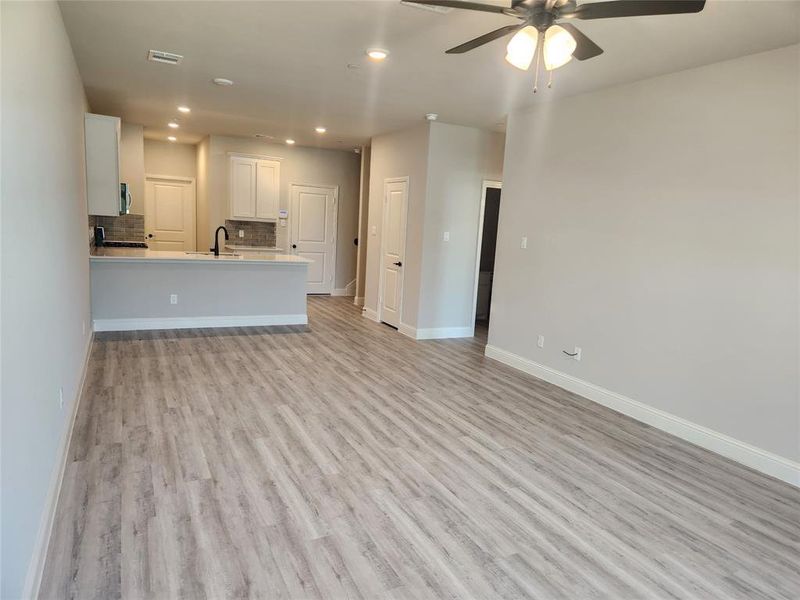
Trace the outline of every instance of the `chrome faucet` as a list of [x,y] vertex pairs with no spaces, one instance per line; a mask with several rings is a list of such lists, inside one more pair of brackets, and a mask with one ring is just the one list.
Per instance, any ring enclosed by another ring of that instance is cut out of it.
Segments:
[[223,230],[225,235],[225,241],[229,240],[229,235],[227,229],[223,226],[221,226],[216,229],[214,236],[214,247],[209,249],[214,253],[215,257],[220,255],[220,251],[218,241],[218,235],[220,230]]

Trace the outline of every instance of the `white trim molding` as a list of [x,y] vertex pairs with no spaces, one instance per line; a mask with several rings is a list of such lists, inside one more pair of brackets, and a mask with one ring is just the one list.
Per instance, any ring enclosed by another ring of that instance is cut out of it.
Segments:
[[355,292],[356,280],[352,280],[345,288],[336,288],[331,291],[331,296],[354,296]]
[[787,483],[800,487],[800,463],[780,456],[640,402],[494,346],[486,345],[485,355],[514,368],[539,378],[639,421],[647,424]]
[[378,314],[376,310],[366,307],[362,308],[362,314],[364,317],[376,322],[380,322]]
[[456,327],[434,328],[416,328],[401,323],[397,330],[402,334],[417,340],[449,339],[456,338],[465,338],[474,336],[474,327]]
[[288,314],[286,315],[254,315],[230,316],[178,317],[115,319],[94,319],[94,330],[98,332],[111,331],[119,331],[206,328],[293,325],[304,325],[308,323],[307,314]]
[[365,301],[364,297],[355,296],[354,299],[354,304],[357,306],[363,306]]
[[40,524],[28,569],[23,589],[23,598],[38,598],[40,590],[47,553],[51,537],[61,489],[68,462],[68,452],[80,403],[86,382],[88,368],[94,340],[94,332],[91,332],[87,341],[83,365],[76,392],[76,396],[73,398],[70,416],[59,443],[56,468],[53,469],[45,503],[45,507],[40,519]]
[[417,332],[416,328],[406,324],[400,323],[398,327],[398,332],[406,336],[416,340],[417,339]]

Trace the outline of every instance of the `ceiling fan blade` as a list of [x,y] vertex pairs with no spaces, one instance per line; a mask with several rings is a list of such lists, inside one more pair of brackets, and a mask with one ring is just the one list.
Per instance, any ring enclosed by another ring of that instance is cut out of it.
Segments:
[[435,6],[440,6],[461,9],[471,10],[503,14],[509,7],[498,6],[458,0],[405,0],[409,3],[424,4]]
[[447,54],[459,54],[464,53],[508,34],[524,27],[527,23],[522,23],[502,27],[498,29],[478,37],[446,51]]
[[559,25],[570,33],[576,41],[577,45],[575,51],[571,54],[575,59],[583,61],[599,55],[603,53],[603,49],[600,47],[576,27],[569,23],[560,23]]
[[623,17],[657,15],[695,13],[702,11],[706,0],[617,0],[613,1],[589,3],[580,5],[572,12],[561,14],[562,17],[584,19],[597,19]]

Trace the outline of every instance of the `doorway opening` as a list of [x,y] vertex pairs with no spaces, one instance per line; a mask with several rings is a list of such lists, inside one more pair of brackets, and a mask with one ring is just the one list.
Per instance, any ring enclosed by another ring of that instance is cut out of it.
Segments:
[[502,183],[497,181],[485,181],[483,185],[478,237],[478,254],[476,262],[474,308],[475,336],[487,336],[491,311],[492,291],[494,277],[495,255],[496,251]]

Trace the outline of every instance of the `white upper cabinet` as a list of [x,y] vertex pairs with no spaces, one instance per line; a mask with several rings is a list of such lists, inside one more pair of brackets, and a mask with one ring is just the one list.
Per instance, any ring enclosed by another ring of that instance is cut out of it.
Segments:
[[230,218],[235,219],[252,219],[256,217],[256,160],[247,158],[231,157],[230,169],[231,188],[230,197]]
[[120,177],[120,153],[119,149],[121,121],[116,117],[86,113],[85,118],[85,147],[88,215],[117,216],[125,212],[125,207],[121,200]]
[[277,220],[279,207],[280,177],[280,165],[279,161],[241,156],[231,156],[229,172],[230,182],[229,217],[233,220],[272,221]]

